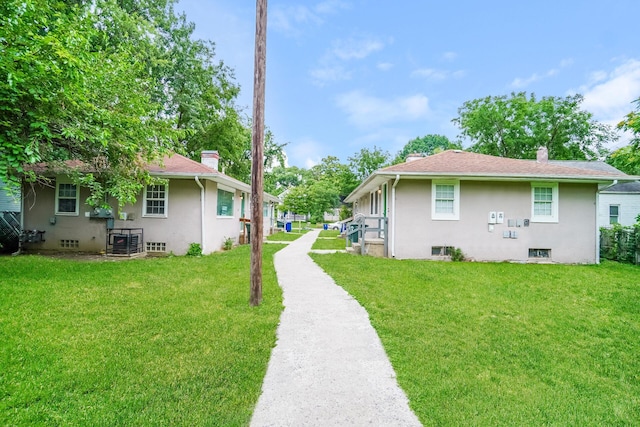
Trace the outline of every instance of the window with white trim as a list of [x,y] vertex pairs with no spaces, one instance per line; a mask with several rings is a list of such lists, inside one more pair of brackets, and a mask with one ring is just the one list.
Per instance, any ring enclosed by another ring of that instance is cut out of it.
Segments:
[[432,219],[437,220],[459,220],[460,186],[459,181],[432,181]]
[[370,193],[370,214],[373,215],[378,215],[379,211],[380,201],[381,190],[380,189],[376,189]]
[[532,189],[531,193],[532,203],[532,207],[531,222],[558,222],[558,183],[532,183]]
[[70,215],[77,216],[79,213],[79,205],[78,200],[79,192],[79,188],[76,184],[60,182],[57,182],[56,187],[56,204],[55,215]]
[[614,224],[618,224],[619,222],[619,205],[609,205],[609,223],[613,225]]
[[166,185],[147,185],[144,195],[143,206],[143,217],[167,217],[168,199],[168,189]]
[[263,217],[269,217],[270,215],[270,204],[267,202],[263,202]]
[[222,188],[218,188],[217,195],[217,215],[223,217],[233,217],[234,197],[234,192],[228,191]]

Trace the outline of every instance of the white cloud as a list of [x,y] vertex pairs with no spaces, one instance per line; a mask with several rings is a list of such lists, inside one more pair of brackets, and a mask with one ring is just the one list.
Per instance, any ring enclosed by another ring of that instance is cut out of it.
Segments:
[[334,40],[331,55],[341,60],[346,61],[354,59],[360,60],[365,58],[374,52],[382,50],[385,46],[385,43],[378,39],[364,36],[365,37],[351,38],[344,40]]
[[312,139],[306,138],[302,138],[299,142],[293,143],[287,146],[287,156],[291,164],[301,167],[310,168],[319,163],[322,157],[323,149],[323,145]]
[[458,55],[456,52],[448,51],[450,52],[445,52],[442,56],[442,58],[446,61],[452,61],[456,59],[457,59]]
[[640,60],[629,59],[610,72],[600,71],[591,74],[589,83],[580,87],[579,93],[583,93],[584,99],[582,107],[593,114],[597,120],[614,126],[622,120],[624,116],[635,109],[633,102],[640,95]]
[[287,6],[279,5],[274,6],[268,15],[269,23],[269,27],[276,31],[295,37],[302,33],[304,26],[311,25],[319,26],[323,24],[326,15],[334,14],[341,10],[350,9],[350,4],[346,2],[338,0],[326,0],[313,6],[299,5],[291,5]]
[[447,70],[428,68],[414,70],[411,74],[411,77],[417,78],[421,78],[432,81],[442,81],[447,79],[452,78],[458,79],[464,77],[466,73],[462,70],[458,70],[453,72]]
[[570,59],[563,59],[557,68],[553,68],[541,74],[535,73],[530,76],[526,78],[516,78],[511,82],[510,87],[517,89],[521,89],[526,87],[538,81],[548,78],[552,77],[558,74],[561,69],[571,66],[574,60]]
[[349,121],[353,124],[360,128],[375,128],[387,123],[402,122],[408,122],[426,118],[430,111],[428,98],[422,94],[413,95],[391,99],[383,99],[368,95],[361,91],[352,91],[338,96],[336,100],[337,106],[346,113]]
[[394,65],[393,63],[385,62],[381,62],[376,65],[377,68],[382,71],[388,71],[394,67]]
[[310,71],[310,75],[316,85],[323,86],[327,83],[332,82],[342,81],[351,79],[352,74],[350,71],[346,70],[340,64],[335,66],[319,67]]

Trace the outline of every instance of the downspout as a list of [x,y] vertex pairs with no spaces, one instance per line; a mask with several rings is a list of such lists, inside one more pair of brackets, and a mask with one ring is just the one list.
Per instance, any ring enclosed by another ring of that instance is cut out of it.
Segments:
[[198,177],[199,176],[195,176],[195,181],[200,188],[201,195],[201,245],[202,253],[205,254],[207,253],[206,249],[205,240],[205,235],[206,237],[205,230],[205,190]]
[[391,205],[392,203],[391,215],[392,213],[391,222],[391,258],[395,258],[396,254],[395,253],[395,230],[396,218],[395,214],[396,210],[396,187],[398,183],[400,178],[400,174],[397,174],[394,182],[392,186],[392,192],[391,199],[392,197]]
[[596,237],[595,260],[596,264],[600,264],[600,242],[599,219],[600,215],[599,210],[599,189],[596,194],[596,204],[595,227]]

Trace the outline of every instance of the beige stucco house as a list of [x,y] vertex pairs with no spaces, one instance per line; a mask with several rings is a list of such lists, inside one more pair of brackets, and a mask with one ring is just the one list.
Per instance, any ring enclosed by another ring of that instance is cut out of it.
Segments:
[[[221,249],[226,239],[230,238],[236,245],[246,234],[245,222],[250,221],[250,186],[218,171],[218,153],[214,151],[204,151],[200,163],[177,154],[165,158],[161,165],[149,165],[148,169],[152,176],[164,178],[167,184],[148,186],[133,205],[126,205],[119,211],[116,199],[109,202],[111,209],[93,209],[85,203],[90,190],[73,184],[66,176],[55,176],[54,186],[25,186],[23,193],[23,229],[43,231],[44,241],[29,243],[28,247],[37,250],[72,250],[86,252],[128,253],[131,247],[137,252],[153,252],[185,254],[192,243],[200,244],[203,252],[207,254]],[[263,208],[263,230],[265,235],[269,233],[273,224],[274,208],[278,202],[277,198],[265,193]]]
[[450,150],[426,157],[422,157],[375,171],[345,199],[354,205],[354,214],[365,214],[368,223],[377,222],[376,217],[387,217],[384,233],[388,247],[387,256],[402,259],[447,259],[451,248],[460,248],[468,259],[483,261],[549,262],[570,263],[595,263],[599,262],[598,241],[598,186],[636,179],[617,171],[604,171],[570,167],[548,162],[545,150],[539,152],[538,161],[509,159],[456,150]]

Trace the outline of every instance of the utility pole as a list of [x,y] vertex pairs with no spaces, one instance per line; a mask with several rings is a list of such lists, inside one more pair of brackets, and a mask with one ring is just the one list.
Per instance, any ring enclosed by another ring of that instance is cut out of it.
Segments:
[[252,162],[251,185],[251,233],[254,237],[251,239],[250,306],[257,306],[261,304],[262,298],[262,267],[263,223],[263,174],[264,140],[264,125],[266,54],[267,0],[256,0],[256,25],[254,73],[253,113],[252,134]]

